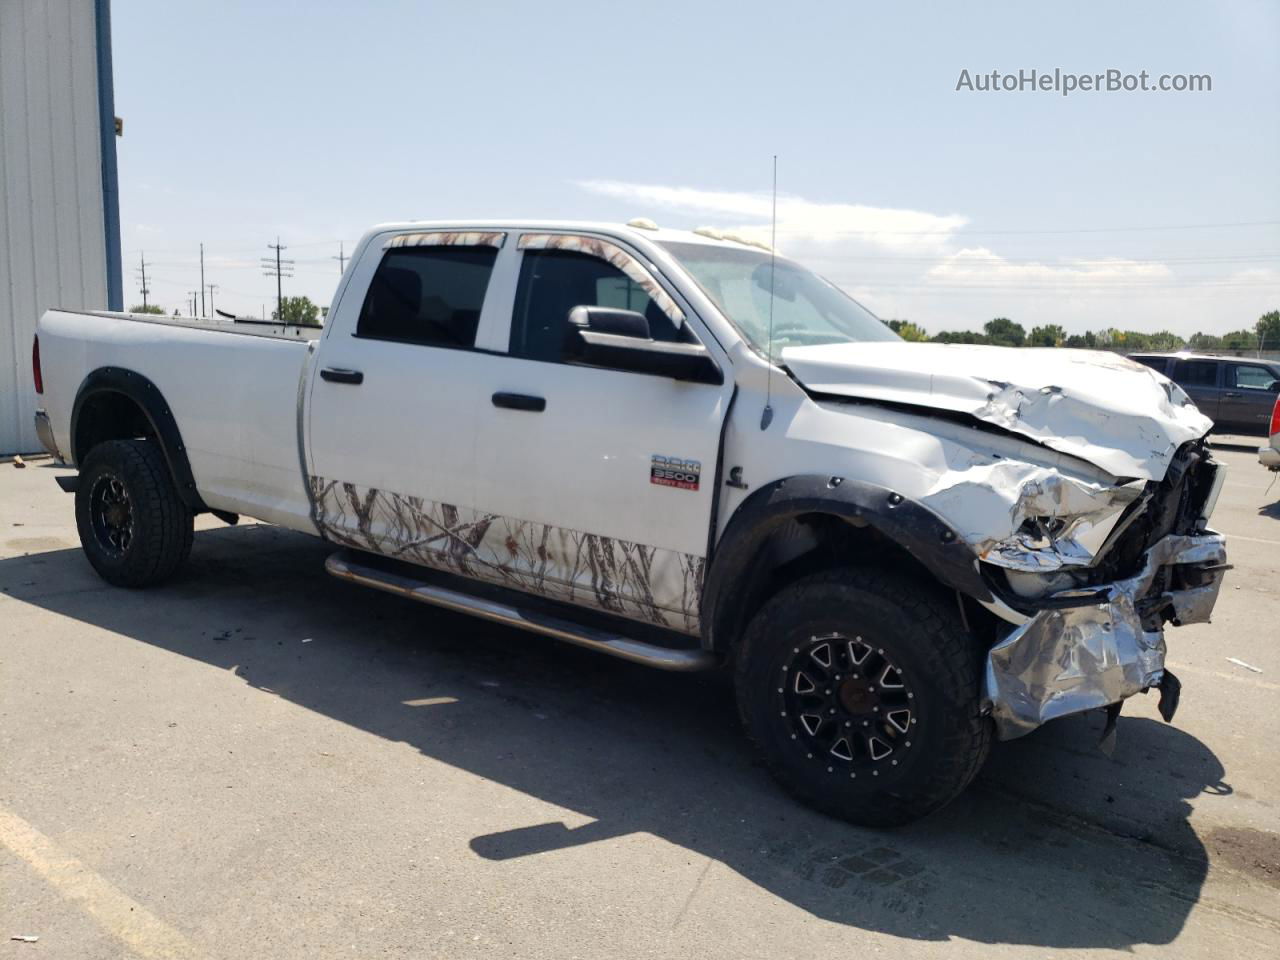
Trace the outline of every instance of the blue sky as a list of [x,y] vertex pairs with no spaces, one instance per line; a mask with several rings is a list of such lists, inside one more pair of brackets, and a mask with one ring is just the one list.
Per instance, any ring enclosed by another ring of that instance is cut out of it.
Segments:
[[[256,315],[274,300],[274,284],[256,265],[278,233],[298,265],[285,290],[327,304],[338,277],[338,242],[350,248],[368,226],[385,220],[458,217],[653,218],[664,225],[767,229],[771,155],[779,155],[779,248],[834,279],[882,316],[911,319],[931,330],[973,328],[1000,314],[1025,324],[1060,323],[1071,331],[1109,327],[1225,332],[1280,306],[1280,3],[755,3],[400,2],[224,2],[196,4],[114,0],[113,17],[116,111],[126,122],[118,147],[126,279],[146,250],[153,298],[172,311],[198,286],[195,251],[202,240],[218,306]],[[957,92],[960,73],[1039,71],[1210,74],[1211,92]]]

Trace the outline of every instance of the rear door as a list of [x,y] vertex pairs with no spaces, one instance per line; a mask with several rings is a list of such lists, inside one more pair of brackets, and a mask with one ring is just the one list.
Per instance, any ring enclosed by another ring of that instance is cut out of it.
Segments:
[[1217,422],[1219,418],[1220,396],[1222,392],[1219,381],[1222,363],[1215,359],[1177,359],[1171,378],[1185,390],[1202,413]]
[[[476,502],[500,532],[490,538],[514,587],[691,633],[698,629],[698,609],[712,511],[720,435],[733,387],[731,369],[718,344],[674,301],[672,288],[635,252],[603,237],[525,233],[519,239],[520,262],[506,356],[486,371],[480,408]],[[566,362],[565,333],[569,311],[580,304],[632,309],[647,316],[653,339],[702,342],[726,372],[723,385],[680,382],[666,377]]]
[[1224,425],[1240,432],[1265,436],[1276,399],[1277,372],[1267,364],[1243,361],[1230,361],[1225,364],[1225,380],[1220,407],[1219,418]]
[[489,400],[483,389],[493,359],[475,347],[504,233],[436,231],[374,239],[380,246],[361,259],[322,343],[312,379],[308,429],[309,475],[319,527],[329,538],[361,549],[467,574],[479,524],[473,510],[477,409]]

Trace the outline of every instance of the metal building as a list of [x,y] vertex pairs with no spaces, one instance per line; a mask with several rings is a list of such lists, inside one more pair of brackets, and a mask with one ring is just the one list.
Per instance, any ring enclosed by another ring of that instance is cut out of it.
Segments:
[[38,314],[51,307],[123,309],[110,39],[109,0],[0,0],[0,454],[40,450],[33,426],[35,399],[31,363],[32,341]]

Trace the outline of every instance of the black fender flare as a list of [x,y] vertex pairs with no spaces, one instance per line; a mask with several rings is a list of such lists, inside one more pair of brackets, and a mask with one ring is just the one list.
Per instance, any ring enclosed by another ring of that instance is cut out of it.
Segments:
[[975,554],[950,525],[929,508],[884,486],[847,478],[799,474],[770,483],[751,494],[735,512],[710,559],[701,601],[702,643],[709,649],[727,649],[734,637],[718,635],[744,603],[738,589],[767,539],[782,525],[797,516],[814,513],[861,520],[906,550],[942,584],[980,601],[991,601],[991,594],[978,571]]
[[174,415],[159,389],[146,377],[134,371],[116,367],[101,367],[86,376],[79,389],[72,409],[70,435],[73,456],[79,461],[84,452],[76,449],[80,415],[86,402],[95,396],[107,393],[121,394],[131,400],[141,409],[161,447],[179,495],[185,504],[195,512],[205,512],[209,509],[198,494],[184,443]]

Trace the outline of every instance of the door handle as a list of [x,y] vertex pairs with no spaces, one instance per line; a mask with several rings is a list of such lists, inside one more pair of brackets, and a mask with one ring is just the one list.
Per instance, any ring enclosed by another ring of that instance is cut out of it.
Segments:
[[323,368],[320,372],[321,377],[325,380],[331,382],[357,385],[363,383],[363,373],[360,371],[341,368]]
[[542,412],[546,406],[546,400],[542,397],[510,392],[495,392],[492,396],[492,402],[495,407],[532,412]]
[[1237,392],[1227,392],[1223,395],[1228,398],[1237,398],[1241,397],[1241,394]]

